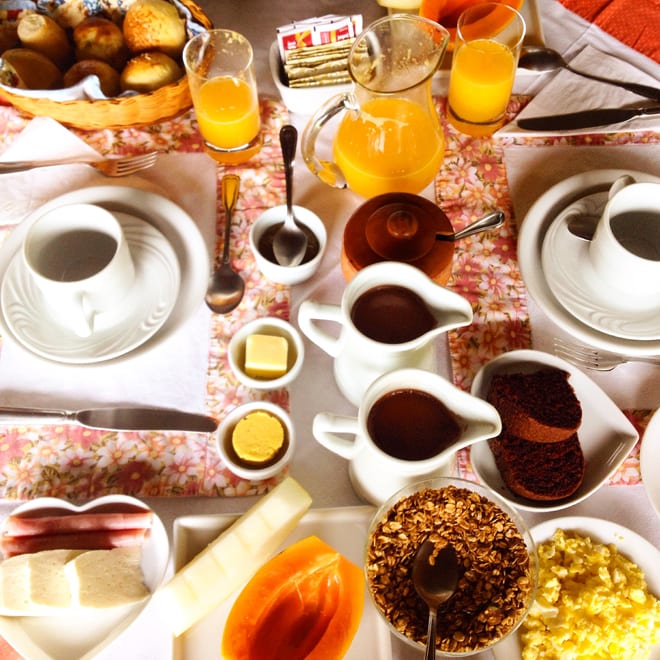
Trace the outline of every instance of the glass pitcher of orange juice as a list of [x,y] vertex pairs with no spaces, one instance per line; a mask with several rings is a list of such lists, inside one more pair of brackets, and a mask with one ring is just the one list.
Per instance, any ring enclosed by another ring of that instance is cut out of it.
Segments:
[[[431,93],[432,77],[442,60],[448,44],[449,35],[446,29],[433,21],[415,15],[395,14],[377,20],[365,29],[354,42],[348,57],[348,69],[354,83],[351,91],[333,97],[320,107],[307,124],[301,140],[302,155],[309,169],[327,184],[339,188],[347,187],[367,198],[390,192],[419,193],[434,180],[444,154],[444,136]],[[334,116],[344,113],[332,141],[332,159],[319,157],[320,131]]]

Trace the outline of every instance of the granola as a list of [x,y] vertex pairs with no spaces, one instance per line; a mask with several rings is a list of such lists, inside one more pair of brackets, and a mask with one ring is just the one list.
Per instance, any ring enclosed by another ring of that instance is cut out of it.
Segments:
[[530,605],[534,589],[534,577],[528,548],[513,520],[497,505],[473,490],[449,485],[438,489],[426,488],[398,500],[376,524],[370,537],[367,552],[367,579],[375,604],[398,631],[415,642],[425,643],[428,614],[427,606],[415,591],[412,580],[412,565],[418,548],[427,538],[443,546],[445,542],[453,545],[459,560],[460,574],[456,592],[438,611],[437,648],[443,652],[462,653],[480,650],[500,639],[518,625]]

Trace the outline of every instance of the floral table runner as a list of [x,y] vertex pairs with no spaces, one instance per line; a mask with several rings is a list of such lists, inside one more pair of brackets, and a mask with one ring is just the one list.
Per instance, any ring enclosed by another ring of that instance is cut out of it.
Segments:
[[[80,500],[118,491],[138,496],[230,496],[260,493],[273,486],[271,481],[255,485],[236,478],[223,467],[210,435],[174,433],[121,433],[94,431],[68,426],[27,427],[15,426],[0,430],[0,497],[24,499],[48,495]],[[526,291],[516,260],[516,232],[503,159],[503,147],[515,138],[471,139],[446,126],[447,145],[445,161],[436,179],[437,200],[457,230],[496,206],[506,212],[506,226],[489,235],[479,235],[457,243],[451,287],[472,302],[475,321],[468,327],[450,333],[449,343],[454,380],[460,388],[469,389],[473,376],[484,363],[503,352],[532,346]],[[288,119],[285,107],[277,101],[261,100],[266,144],[257,158],[235,169],[243,179],[232,237],[232,259],[246,279],[246,297],[234,314],[213,317],[207,379],[208,411],[221,419],[224,410],[255,396],[231,376],[226,356],[226,345],[234,330],[250,318],[267,315],[289,318],[289,288],[266,281],[257,270],[248,245],[249,226],[264,209],[284,202],[284,183],[278,137],[279,129]],[[150,128],[74,132],[101,153],[123,154],[151,150],[193,152],[203,149],[192,112]],[[0,108],[0,151],[4,149],[29,122],[10,108]],[[658,135],[639,134],[572,137],[575,143],[619,143],[658,140]],[[615,484],[639,482],[639,444],[612,480]],[[626,411],[641,430],[648,419],[648,411]],[[459,472],[470,476],[469,450],[459,456]],[[508,110],[512,117],[523,108],[528,99],[515,96]],[[262,395],[288,407],[287,390]],[[565,138],[528,138],[526,143],[548,145]],[[218,236],[222,234],[224,214],[218,193]],[[438,111],[444,116],[444,99],[437,98]],[[225,170],[218,167],[218,183]]]
[[[505,226],[492,233],[472,236],[457,243],[452,274],[448,285],[471,302],[474,312],[473,324],[450,333],[449,342],[454,381],[461,388],[469,390],[474,375],[489,360],[506,351],[531,348],[531,331],[527,305],[527,293],[517,261],[517,225],[508,188],[503,156],[504,147],[513,143],[545,145],[560,144],[615,144],[660,142],[660,135],[651,132],[551,137],[477,139],[462,135],[446,124],[447,147],[443,165],[436,179],[436,200],[458,230],[494,208],[501,208],[506,214]],[[640,481],[639,458],[640,441],[611,479],[613,484],[634,484]],[[641,410],[623,411],[642,433],[653,411]],[[468,449],[459,453],[458,469],[461,476],[472,475]],[[519,113],[529,100],[525,97],[513,97],[508,109],[509,120]],[[444,116],[444,99],[437,99],[440,115]]]

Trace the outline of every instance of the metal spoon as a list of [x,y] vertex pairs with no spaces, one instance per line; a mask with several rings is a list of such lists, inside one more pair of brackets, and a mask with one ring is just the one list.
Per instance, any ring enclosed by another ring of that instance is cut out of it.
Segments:
[[436,656],[436,638],[437,610],[439,606],[451,597],[456,588],[458,580],[458,561],[453,546],[449,545],[444,546],[435,556],[433,565],[428,562],[435,549],[435,544],[428,539],[418,548],[413,564],[412,572],[413,584],[418,594],[429,607],[429,616],[425,660],[434,660]]
[[461,230],[453,234],[436,234],[435,239],[442,241],[456,241],[474,234],[490,229],[498,227],[504,222],[505,217],[502,211],[497,210],[482,217]]
[[240,182],[239,176],[232,174],[225,174],[221,180],[222,200],[225,211],[224,246],[220,265],[211,276],[205,297],[206,304],[214,312],[220,314],[228,313],[238,306],[243,297],[245,286],[244,280],[231,266],[229,253],[232,213],[238,197]]
[[521,50],[518,64],[519,68],[543,72],[563,68],[575,74],[594,80],[623,88],[636,94],[660,102],[660,89],[641,84],[615,80],[583,72],[572,68],[563,58],[560,53],[552,49],[540,46],[524,46]]
[[286,217],[283,224],[273,237],[273,253],[278,263],[283,266],[296,266],[302,262],[307,249],[308,238],[304,231],[297,225],[293,210],[293,165],[295,157],[297,142],[297,129],[291,125],[284,125],[280,131],[280,138],[285,170],[286,194]]
[[[600,217],[599,215],[580,213],[572,216],[567,222],[567,228],[571,234],[586,241],[591,241],[596,230]],[[613,182],[608,191],[608,199],[610,199],[623,188],[630,184],[635,183],[635,179],[629,175],[622,175]]]

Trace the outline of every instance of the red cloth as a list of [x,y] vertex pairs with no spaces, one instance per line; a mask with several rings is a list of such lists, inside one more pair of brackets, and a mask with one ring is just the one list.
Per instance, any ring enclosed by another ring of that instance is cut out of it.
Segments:
[[660,0],[559,0],[565,7],[610,34],[623,43],[659,63],[660,63]]

